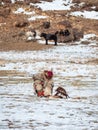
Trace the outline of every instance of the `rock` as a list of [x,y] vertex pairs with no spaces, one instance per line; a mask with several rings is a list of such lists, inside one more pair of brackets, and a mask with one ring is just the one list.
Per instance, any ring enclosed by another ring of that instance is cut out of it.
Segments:
[[70,22],[67,20],[63,20],[65,21],[62,21],[58,23],[59,27],[59,28],[63,29],[67,28],[71,28],[72,27]]
[[0,8],[0,16],[6,17],[10,14],[11,10],[8,6],[7,8]]
[[16,21],[14,24],[15,27],[20,27],[18,28],[23,27],[24,27],[29,25],[28,21]]
[[73,29],[74,40],[80,40],[78,39],[83,38],[84,34],[83,30],[82,29],[80,30],[76,28]]
[[[58,42],[67,42],[75,40],[74,39],[73,29],[71,28],[67,28],[68,32],[69,30],[69,34],[67,35],[62,35],[58,34]],[[65,30],[66,30],[66,29],[65,29]]]
[[67,20],[63,20],[65,21],[62,21],[58,23],[57,22],[57,26],[58,30],[56,30],[60,32],[62,29],[63,31],[68,30],[69,31],[69,35],[62,35],[58,34],[58,42],[67,42],[75,40],[74,39],[73,31],[71,23]]
[[42,26],[46,29],[48,29],[50,26],[50,22],[44,22]]

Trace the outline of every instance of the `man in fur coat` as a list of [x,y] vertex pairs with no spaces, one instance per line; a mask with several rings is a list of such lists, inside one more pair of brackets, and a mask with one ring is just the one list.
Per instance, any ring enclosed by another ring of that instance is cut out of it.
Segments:
[[53,87],[53,72],[48,70],[45,70],[41,73],[33,75],[33,79],[34,83],[33,85],[35,92],[36,93],[38,97],[48,97],[52,95]]

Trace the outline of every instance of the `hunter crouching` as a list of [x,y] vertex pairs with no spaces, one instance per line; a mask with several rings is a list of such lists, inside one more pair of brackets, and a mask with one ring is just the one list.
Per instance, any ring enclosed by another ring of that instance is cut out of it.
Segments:
[[53,85],[54,87],[53,82],[53,72],[51,71],[45,70],[41,73],[33,75],[33,81],[34,81],[33,85],[35,92],[36,93],[38,97],[48,97],[52,95],[53,89]]

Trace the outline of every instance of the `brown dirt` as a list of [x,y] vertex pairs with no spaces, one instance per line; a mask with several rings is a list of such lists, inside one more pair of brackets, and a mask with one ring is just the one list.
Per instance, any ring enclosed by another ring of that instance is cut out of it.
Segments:
[[[59,21],[60,22],[66,20],[70,22],[72,27],[73,28],[77,28],[84,31],[84,34],[89,33],[93,33],[97,35],[98,35],[98,20],[85,19],[81,17],[69,16],[71,15],[67,16],[65,15],[69,12],[70,14],[70,11],[42,11],[42,10],[35,7],[31,7],[28,5],[22,5],[20,6],[26,8],[27,12],[29,9],[29,11],[31,10],[35,11],[37,15],[43,15],[48,16],[47,19],[42,19],[30,22],[28,22],[28,25],[24,27],[19,27],[21,28],[15,27],[16,20],[17,21],[25,21],[27,17],[27,16],[22,14],[20,15],[16,15],[12,13],[12,12],[18,8],[19,8],[20,5],[16,4],[12,4],[14,5],[7,5],[7,9],[10,8],[11,10],[11,12],[9,14],[8,11],[5,18],[4,15],[0,15],[0,24],[3,24],[1,25],[0,26],[0,51],[7,51],[12,50],[21,51],[32,50],[36,50],[47,49],[52,47],[55,45],[50,45],[46,46],[45,44],[38,44],[38,42],[26,42],[22,36],[20,36],[18,35],[22,32],[24,32],[29,28],[27,27],[31,26],[41,32],[43,29],[42,26],[43,22],[47,21],[51,21],[51,27],[48,31],[48,29],[44,30],[45,31],[47,32],[53,30],[51,31],[56,31],[60,29]],[[85,5],[85,10],[86,8],[86,7],[94,5],[98,6],[98,4],[97,0],[92,3],[92,0],[82,0],[80,1],[81,3],[83,1],[89,4]],[[74,8],[72,8],[72,11],[77,10]],[[72,1],[77,1],[77,3],[79,3],[79,1],[75,0]],[[2,7],[5,9],[6,9],[6,7]],[[83,10],[82,8],[79,10]],[[4,13],[6,13],[5,11]]]
[[26,51],[39,50],[47,49],[52,47],[53,46],[55,45],[49,45],[47,46],[43,44],[39,44],[36,42],[27,42],[21,41],[23,42],[19,42],[11,43],[13,42],[7,43],[4,42],[0,43],[0,51],[9,51],[13,50],[18,51]]

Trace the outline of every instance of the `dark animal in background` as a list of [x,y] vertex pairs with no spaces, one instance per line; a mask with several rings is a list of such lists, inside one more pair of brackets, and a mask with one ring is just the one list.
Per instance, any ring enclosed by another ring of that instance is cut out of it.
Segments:
[[65,30],[60,30],[59,34],[63,36],[69,36],[70,34],[69,30],[67,29]]
[[64,95],[66,98],[69,98],[69,96],[64,88],[60,87],[59,87],[55,90],[56,92],[55,96],[60,96],[58,97],[63,98]]
[[53,45],[57,45],[57,36],[58,32],[58,31],[54,33],[56,34],[51,34],[41,33],[40,37],[43,37],[45,39],[46,43],[47,46],[48,44],[48,40],[54,40],[54,42],[55,44]]

